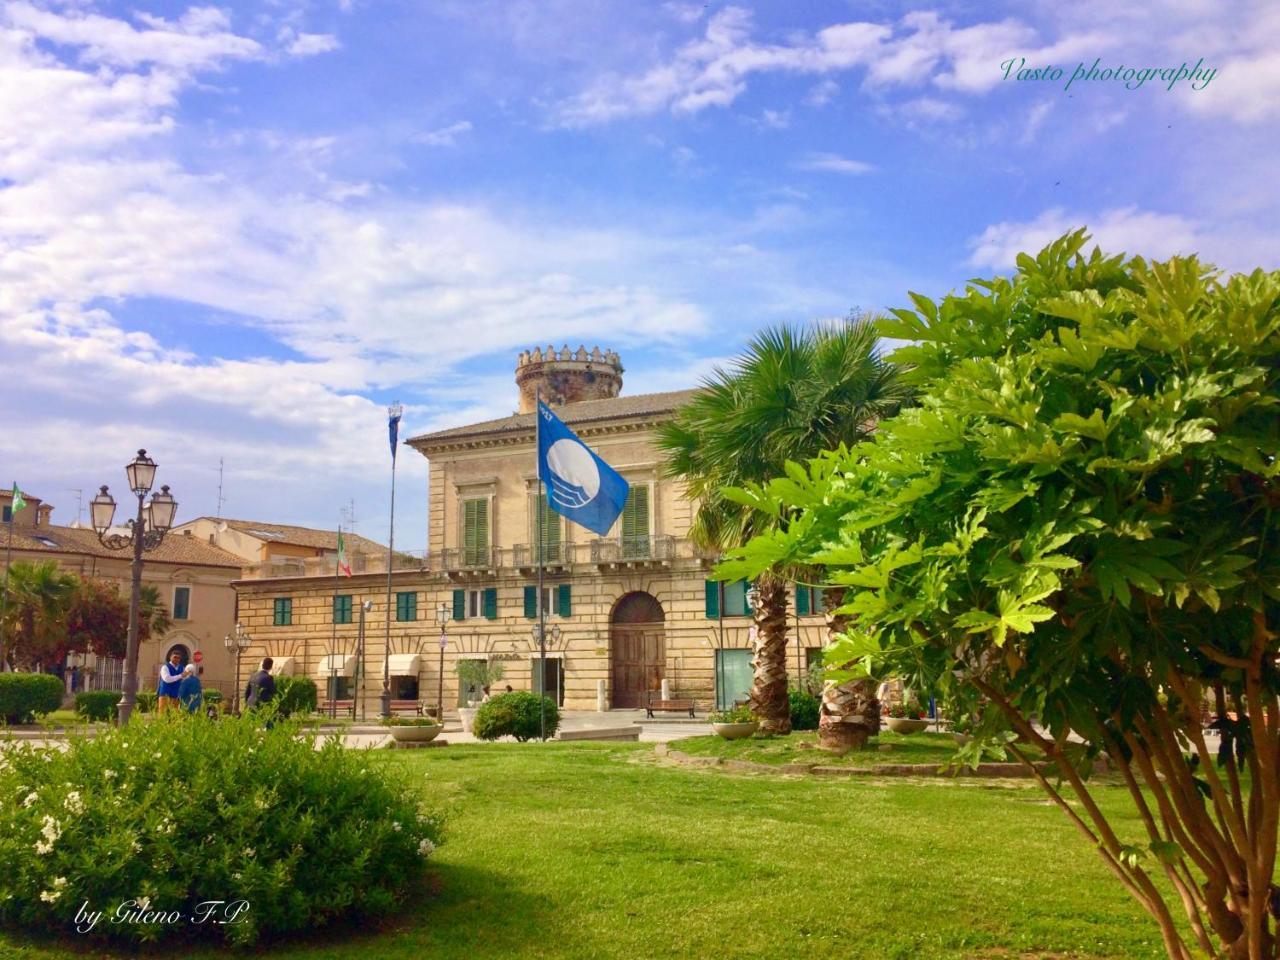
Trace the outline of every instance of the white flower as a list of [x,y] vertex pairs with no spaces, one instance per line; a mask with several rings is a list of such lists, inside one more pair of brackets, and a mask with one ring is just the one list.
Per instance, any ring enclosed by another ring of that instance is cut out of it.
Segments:
[[46,815],[43,819],[41,834],[51,843],[57,840],[61,833],[60,826],[53,816]]
[[113,779],[117,776],[116,771],[110,769],[106,769],[103,774],[104,778],[109,780]]
[[84,812],[84,804],[78,791],[73,791],[68,794],[64,800],[64,806],[73,814],[80,814]]
[[54,879],[53,885],[54,889],[61,889],[65,887],[67,883],[67,879],[64,877],[59,877]]
[[255,855],[254,849],[246,847],[243,851],[243,856],[246,858],[253,858]]
[[47,855],[53,850],[53,843],[46,843],[38,840],[34,847],[36,853],[42,855]]
[[402,830],[402,826],[400,822],[393,822],[392,827],[394,831],[399,832]]
[[30,807],[32,805],[38,800],[38,793],[32,792],[27,795],[22,804],[24,808]]
[[255,806],[260,810],[264,810],[268,808],[269,804],[265,798],[260,797],[255,799]]
[[419,854],[424,857],[429,856],[435,849],[435,844],[428,838],[423,838],[420,843],[418,849]]
[[148,909],[150,905],[150,897],[141,897],[136,900],[136,904],[138,908],[144,911]]
[[62,895],[60,890],[54,891],[42,891],[40,894],[40,899],[42,902],[51,903],[56,902]]
[[158,751],[154,754],[154,759],[161,759],[162,757],[162,753]]

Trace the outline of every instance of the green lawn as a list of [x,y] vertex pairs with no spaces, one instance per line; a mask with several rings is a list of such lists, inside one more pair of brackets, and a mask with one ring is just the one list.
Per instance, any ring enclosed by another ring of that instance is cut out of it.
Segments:
[[869,742],[869,749],[836,756],[814,749],[817,738],[816,732],[795,733],[784,737],[759,736],[733,741],[712,735],[681,740],[671,743],[672,749],[691,756],[711,756],[768,764],[791,764],[862,767],[884,764],[911,764],[939,766],[952,760],[958,747],[951,734],[925,732],[903,736],[886,730]]
[[[386,761],[404,770],[430,807],[448,816],[448,841],[433,858],[432,890],[392,929],[262,950],[274,959],[367,957],[371,960],[527,958],[710,958],[846,956],[882,960],[1061,957],[1160,958],[1158,934],[1064,820],[1030,785],[988,781],[848,781],[733,774],[662,765],[647,744],[472,745],[384,754]],[[36,960],[84,956],[54,945],[0,939],[0,955]],[[1104,788],[1103,803],[1122,809],[1121,791]],[[1125,835],[1138,836],[1136,819],[1122,822]],[[214,954],[182,951],[183,958]]]

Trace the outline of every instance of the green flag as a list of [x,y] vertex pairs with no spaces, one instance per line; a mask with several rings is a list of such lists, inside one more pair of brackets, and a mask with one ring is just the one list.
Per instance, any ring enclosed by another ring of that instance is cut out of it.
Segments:
[[12,490],[12,494],[11,515],[25,507],[27,503],[23,497],[18,485],[15,480]]

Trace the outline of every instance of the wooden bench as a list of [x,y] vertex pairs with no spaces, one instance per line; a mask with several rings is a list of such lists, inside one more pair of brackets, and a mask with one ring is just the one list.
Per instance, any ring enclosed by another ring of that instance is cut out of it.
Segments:
[[353,719],[355,714],[355,700],[351,699],[329,700],[328,699],[320,701],[320,713],[327,715],[344,714],[350,714]]
[[687,712],[689,717],[695,717],[695,701],[691,699],[663,699],[651,695],[646,702],[646,717],[653,718],[654,711],[673,712]]
[[417,700],[396,700],[394,699],[390,701],[390,710],[393,715],[404,713],[420,716],[423,712],[421,703]]

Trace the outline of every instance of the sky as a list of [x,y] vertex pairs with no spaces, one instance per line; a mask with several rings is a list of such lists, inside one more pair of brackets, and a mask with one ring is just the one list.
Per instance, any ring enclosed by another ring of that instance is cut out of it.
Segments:
[[[908,305],[909,290],[937,298],[973,279],[1010,271],[1016,257],[1082,225],[1105,250],[1158,257],[1195,252],[1227,271],[1280,267],[1280,5],[1268,2],[880,3],[745,4],[576,0],[260,0],[211,7],[143,0],[0,0],[0,478],[55,504],[54,523],[69,523],[102,483],[124,492],[123,465],[145,446],[179,501],[179,520],[218,513],[220,462],[224,516],[334,528],[353,504],[356,532],[386,542],[390,475],[385,405],[404,403],[404,436],[510,414],[516,407],[515,356],[534,345],[602,346],[622,354],[625,394],[685,388],[731,357],[764,325],[815,321]],[[396,546],[425,548],[427,462],[407,447],[398,457]]]

